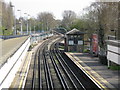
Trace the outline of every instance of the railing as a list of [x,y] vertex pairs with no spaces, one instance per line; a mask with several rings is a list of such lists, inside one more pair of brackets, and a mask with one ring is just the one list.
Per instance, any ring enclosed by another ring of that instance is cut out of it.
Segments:
[[0,36],[0,39],[5,39],[3,40],[7,39],[20,37],[27,36],[29,35],[12,35],[8,36]]
[[108,40],[115,40],[117,38],[115,36],[109,35],[108,36]]
[[107,54],[108,64],[108,68],[110,65],[110,61],[111,61],[119,65],[120,65],[120,40],[108,40],[107,43]]

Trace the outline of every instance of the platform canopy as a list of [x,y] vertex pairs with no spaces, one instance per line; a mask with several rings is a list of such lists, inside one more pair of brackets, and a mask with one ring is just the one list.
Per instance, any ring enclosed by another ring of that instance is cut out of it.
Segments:
[[70,31],[65,34],[68,35],[77,35],[84,34],[86,33],[82,32],[79,30],[75,28]]

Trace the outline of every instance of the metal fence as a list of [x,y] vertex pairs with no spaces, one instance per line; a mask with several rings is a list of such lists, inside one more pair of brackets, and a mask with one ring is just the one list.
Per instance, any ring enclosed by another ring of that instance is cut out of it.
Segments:
[[0,36],[0,39],[5,39],[3,40],[7,39],[20,37],[27,36],[29,35],[13,35],[15,36],[11,35],[9,36]]

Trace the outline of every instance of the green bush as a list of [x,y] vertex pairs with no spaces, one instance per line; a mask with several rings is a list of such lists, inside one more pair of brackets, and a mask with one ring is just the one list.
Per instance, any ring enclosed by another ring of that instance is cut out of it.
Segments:
[[115,70],[120,70],[120,66],[110,66],[110,69]]
[[88,49],[84,49],[83,53],[89,53],[89,50]]
[[13,34],[12,30],[5,30],[4,33],[4,35],[12,35]]

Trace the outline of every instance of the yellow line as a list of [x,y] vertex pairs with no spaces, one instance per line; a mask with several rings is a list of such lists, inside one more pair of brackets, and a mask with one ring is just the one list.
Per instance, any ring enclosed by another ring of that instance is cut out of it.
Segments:
[[[70,54],[66,53],[68,56],[70,56],[71,60],[79,67],[82,69],[102,88],[105,90],[107,90],[107,87],[104,86],[97,80],[87,71],[84,69],[84,67],[83,67],[79,64],[77,60],[79,59],[80,60],[78,57],[75,56],[73,57],[73,56],[71,56],[71,54],[73,55],[71,52]],[[74,57],[76,57],[75,59]],[[73,61],[72,59],[74,59]],[[77,58],[77,60],[76,59]],[[81,61],[82,62],[82,61]]]
[[22,86],[24,78],[25,73],[27,69],[29,60],[28,61],[29,54],[28,52],[28,55],[26,59],[24,60],[28,60],[27,61],[25,65],[24,71],[22,71],[22,78],[21,78],[18,90],[20,90],[20,89]]
[[[116,88],[113,86],[107,81],[97,73],[89,67],[89,70],[95,73],[95,76],[99,78],[101,82],[106,83],[111,87],[109,88]],[[103,88],[106,90],[107,90],[107,87],[102,85],[98,80],[89,73],[89,71],[87,71],[87,70],[83,68],[95,81]],[[81,60],[79,58],[74,55],[74,56],[77,60]],[[87,65],[83,62],[86,67]],[[82,67],[79,62],[78,64]]]

